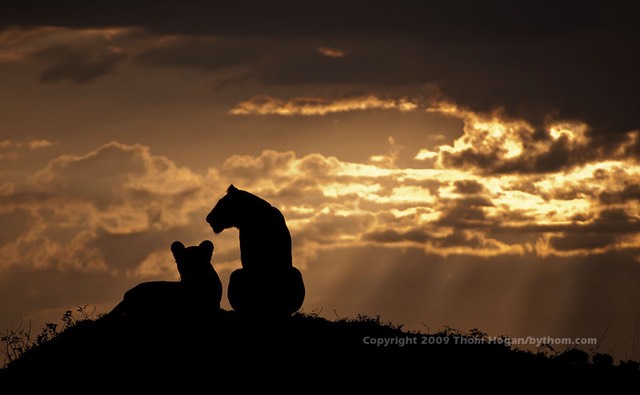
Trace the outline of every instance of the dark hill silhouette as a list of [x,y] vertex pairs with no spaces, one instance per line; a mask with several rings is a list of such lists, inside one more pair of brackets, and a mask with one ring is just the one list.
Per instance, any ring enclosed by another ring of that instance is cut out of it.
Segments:
[[[362,317],[332,321],[320,317],[298,313],[285,319],[251,319],[232,311],[221,310],[218,314],[183,320],[168,319],[164,322],[99,319],[79,322],[49,341],[28,351],[0,372],[0,384],[29,382],[34,378],[99,378],[107,380],[104,385],[128,385],[132,383],[160,386],[167,381],[206,385],[228,378],[240,378],[250,383],[253,378],[268,375],[270,382],[291,385],[292,380],[304,380],[309,385],[318,380],[336,382],[344,379],[370,389],[382,383],[424,384],[443,380],[453,372],[462,378],[485,377],[497,382],[506,376],[527,379],[550,379],[556,377],[562,380],[596,379],[640,379],[637,364],[611,365],[609,360],[591,363],[584,352],[576,350],[551,357],[480,341],[487,336],[476,330],[466,334],[448,331],[430,335],[404,331],[400,327],[382,323],[379,318]],[[370,343],[386,338],[392,344],[377,346]],[[469,345],[456,344],[464,338]]]

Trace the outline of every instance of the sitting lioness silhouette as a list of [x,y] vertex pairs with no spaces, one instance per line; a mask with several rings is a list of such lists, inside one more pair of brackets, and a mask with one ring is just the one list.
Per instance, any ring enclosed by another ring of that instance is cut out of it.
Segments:
[[185,247],[180,241],[176,241],[171,244],[171,250],[175,259],[180,277],[180,281],[159,281],[147,282],[139,284],[125,293],[122,301],[109,313],[109,317],[148,318],[161,318],[169,316],[188,316],[193,314],[202,315],[219,311],[222,292],[222,284],[218,275],[211,263],[214,247],[212,241],[206,240],[196,246]]
[[303,303],[305,295],[305,289],[301,272],[292,265],[292,247],[291,236],[282,213],[268,202],[257,196],[230,185],[225,196],[220,199],[205,219],[216,234],[235,226],[239,231],[240,251],[242,268],[234,271],[230,277],[227,293],[230,305],[236,312],[255,315],[288,316],[299,310]]

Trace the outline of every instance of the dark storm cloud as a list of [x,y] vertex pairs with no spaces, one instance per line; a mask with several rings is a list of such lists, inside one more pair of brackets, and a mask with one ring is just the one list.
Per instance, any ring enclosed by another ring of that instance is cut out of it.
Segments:
[[568,251],[584,249],[596,249],[608,246],[614,243],[616,240],[615,236],[611,234],[599,234],[579,233],[577,234],[565,235],[562,237],[554,237],[550,239],[550,243],[553,248],[559,251]]
[[485,243],[480,236],[473,234],[469,234],[462,230],[456,229],[450,234],[444,237],[438,238],[434,245],[438,247],[455,247],[464,246],[476,249],[497,250],[498,245],[494,242]]
[[459,180],[454,182],[456,192],[462,194],[476,194],[484,191],[484,186],[478,182],[474,180]]
[[363,235],[363,240],[385,243],[394,243],[406,241],[420,243],[424,243],[433,239],[433,238],[422,229],[413,229],[406,231],[402,231],[402,232],[391,229],[384,230],[378,230],[369,232]]
[[[506,233],[536,234],[549,232],[554,233],[561,233],[564,235],[570,235],[574,240],[582,235],[586,238],[593,237],[599,237],[607,235],[614,235],[619,236],[628,235],[632,235],[640,231],[640,219],[628,214],[625,210],[616,208],[612,209],[603,209],[593,218],[587,224],[578,221],[568,224],[534,224],[519,226],[514,226],[506,224],[493,224],[491,231],[497,234]],[[570,244],[562,244],[566,246]]]
[[507,116],[525,119],[541,130],[549,117],[585,121],[598,132],[607,131],[621,132],[639,128],[631,113],[637,111],[638,80],[636,71],[640,63],[640,58],[632,52],[638,47],[638,40],[624,32],[595,29],[594,30],[538,39],[481,44],[478,50],[471,48],[459,48],[448,59],[452,66],[442,74],[440,87],[445,94],[474,111],[487,112],[496,107],[503,107]]
[[363,240],[384,244],[390,244],[407,242],[414,243],[414,245],[429,243],[436,248],[461,247],[466,247],[474,249],[489,249],[492,247],[491,243],[484,243],[480,238],[475,235],[471,235],[462,230],[456,230],[445,236],[434,236],[429,234],[420,228],[403,231],[389,230],[374,231],[363,234]]
[[441,226],[452,226],[461,229],[474,228],[488,225],[493,221],[488,218],[483,208],[494,206],[491,201],[483,197],[470,197],[456,200],[450,202],[443,208],[437,224]]
[[632,184],[624,187],[624,189],[620,191],[616,192],[610,192],[606,191],[602,192],[599,196],[600,201],[605,204],[625,203],[631,201],[636,200],[636,201],[640,200],[640,186],[637,184]]
[[94,80],[102,76],[107,75],[113,72],[118,64],[125,59],[125,55],[113,49],[107,48],[100,49],[65,45],[53,46],[42,49],[31,54],[32,57],[46,63],[45,69],[40,73],[39,78],[40,82],[47,83],[67,80],[77,84],[83,84]]
[[[473,111],[486,112],[501,107],[507,116],[524,118],[540,130],[549,118],[585,120],[593,129],[593,135],[637,129],[640,56],[640,28],[636,21],[640,5],[630,1],[514,3],[510,1],[473,2],[396,2],[392,5],[360,1],[346,3],[330,1],[311,6],[297,2],[266,3],[253,1],[225,2],[142,2],[134,4],[122,1],[88,3],[72,0],[56,2],[19,2],[3,9],[0,27],[53,25],[80,28],[136,26],[163,35],[182,35],[219,37],[272,38],[280,50],[274,52],[266,64],[260,50],[252,56],[242,51],[220,51],[227,56],[217,56],[201,44],[185,43],[179,48],[152,49],[138,59],[146,63],[213,69],[241,64],[252,65],[242,75],[233,75],[232,81],[255,81],[269,85],[316,84],[364,84],[368,86],[417,86],[427,83],[436,83],[446,96]],[[343,48],[347,56],[330,58],[317,51],[322,47]],[[71,72],[60,66],[42,78],[67,78]],[[598,142],[601,148],[618,146],[621,138],[611,137]],[[111,70],[108,61],[105,69],[84,64],[84,79],[94,75],[86,69]],[[291,39],[308,42],[307,46],[291,45]],[[560,149],[555,158],[561,158],[563,153]]]
[[638,214],[631,215],[623,209],[617,208],[612,209],[605,209],[600,212],[597,218],[590,227],[594,230],[601,232],[614,233],[633,233],[640,232],[640,218],[634,215]]

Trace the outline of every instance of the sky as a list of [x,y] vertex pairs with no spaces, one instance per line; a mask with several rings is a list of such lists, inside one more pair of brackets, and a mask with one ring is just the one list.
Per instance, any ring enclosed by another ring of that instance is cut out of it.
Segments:
[[619,359],[640,358],[640,77],[639,5],[631,1],[581,2],[371,2],[139,1],[62,2],[21,1],[2,7],[0,26],[0,329],[57,320],[65,310],[89,304],[107,313],[133,285],[145,281],[179,279],[169,247],[175,239],[191,246],[209,238],[216,246],[212,261],[226,288],[230,272],[240,267],[237,229],[214,235],[204,218],[231,183],[264,198],[282,211],[292,234],[294,265],[302,271],[308,293],[302,310],[334,319],[367,314],[430,333],[448,326],[462,330],[478,329],[493,335],[599,338],[598,352],[613,352]]

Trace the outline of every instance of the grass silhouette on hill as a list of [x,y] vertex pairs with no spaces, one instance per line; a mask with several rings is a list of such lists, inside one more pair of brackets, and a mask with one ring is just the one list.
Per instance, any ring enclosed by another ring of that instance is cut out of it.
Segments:
[[[260,373],[281,372],[277,379],[296,378],[314,380],[320,375],[335,378],[353,378],[356,371],[362,371],[382,383],[398,376],[419,381],[417,374],[427,374],[437,381],[440,373],[453,371],[466,375],[505,374],[527,376],[535,373],[563,377],[640,378],[639,363],[628,361],[615,365],[607,354],[595,354],[590,358],[586,352],[574,349],[555,354],[519,350],[489,340],[486,334],[476,329],[466,333],[448,328],[433,334],[402,330],[401,326],[383,322],[379,317],[362,316],[332,321],[315,314],[298,313],[286,319],[250,318],[222,309],[218,315],[176,319],[168,317],[140,320],[115,320],[104,317],[73,320],[68,312],[63,316],[64,328],[60,333],[49,323],[30,348],[25,350],[0,371],[0,383],[21,382],[34,377],[93,377],[97,375],[110,378],[111,382],[135,382],[140,383],[169,378],[174,380],[209,381],[212,371],[216,377],[230,375],[251,378]],[[203,376],[195,372],[209,372]]]

